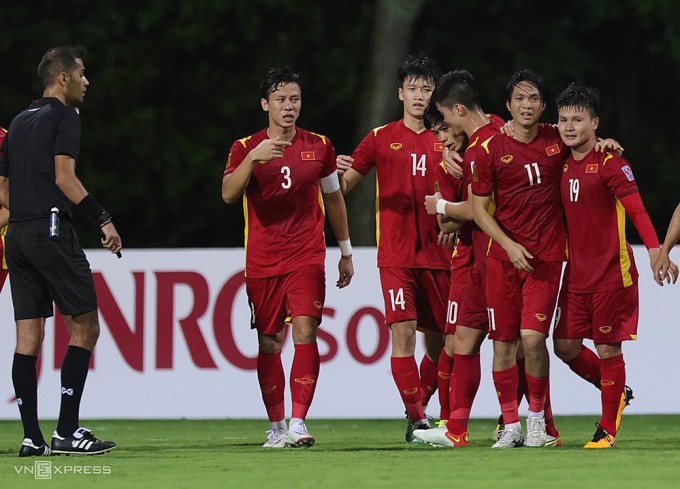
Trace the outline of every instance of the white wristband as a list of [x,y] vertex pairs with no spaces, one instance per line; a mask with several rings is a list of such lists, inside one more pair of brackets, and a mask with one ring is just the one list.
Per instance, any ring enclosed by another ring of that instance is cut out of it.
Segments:
[[445,210],[446,206],[449,202],[447,200],[443,199],[439,199],[436,204],[436,210],[437,214],[443,215],[447,215]]
[[337,241],[340,248],[342,257],[347,257],[352,255],[352,247],[350,239],[345,240]]

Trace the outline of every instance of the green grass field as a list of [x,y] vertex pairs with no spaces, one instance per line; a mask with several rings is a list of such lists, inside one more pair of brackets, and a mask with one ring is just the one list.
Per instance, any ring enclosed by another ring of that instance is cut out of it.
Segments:
[[[268,423],[262,420],[101,420],[86,423],[100,438],[116,440],[119,447],[107,455],[86,457],[81,456],[20,459],[16,456],[22,436],[20,422],[0,421],[0,488],[26,487],[163,488],[420,488],[617,488],[680,488],[680,415],[636,416],[625,416],[615,450],[585,451],[581,446],[593,435],[595,417],[559,417],[555,420],[565,442],[561,448],[491,450],[491,433],[495,426],[493,420],[473,420],[470,426],[471,448],[446,449],[406,444],[403,440],[405,420],[308,420],[308,427],[318,440],[312,449],[261,449]],[[37,480],[32,472],[36,460],[51,462],[51,480]],[[44,422],[43,432],[51,434],[55,422]],[[87,471],[91,474],[80,474],[75,471]]]

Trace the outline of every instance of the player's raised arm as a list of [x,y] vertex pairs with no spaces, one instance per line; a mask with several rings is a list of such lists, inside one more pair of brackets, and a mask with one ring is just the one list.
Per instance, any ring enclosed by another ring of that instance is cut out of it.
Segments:
[[351,191],[357,183],[363,179],[363,175],[352,168],[353,159],[351,156],[343,155],[337,155],[336,162],[337,168],[342,194],[345,195]]
[[222,198],[227,204],[235,203],[244,193],[256,164],[261,163],[265,163],[273,159],[282,157],[285,149],[291,142],[280,140],[278,136],[276,138],[266,139],[262,141],[252,150],[248,153],[241,164],[231,173],[226,173],[223,178],[222,185]]

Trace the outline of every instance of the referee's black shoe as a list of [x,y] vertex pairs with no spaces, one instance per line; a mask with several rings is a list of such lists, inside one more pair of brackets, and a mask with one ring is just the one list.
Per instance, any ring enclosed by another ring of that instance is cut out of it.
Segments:
[[49,446],[45,443],[39,446],[34,444],[30,438],[24,438],[22,445],[19,452],[19,457],[46,456],[51,455],[51,450]]
[[67,455],[74,454],[93,455],[106,453],[116,447],[115,443],[111,441],[102,441],[95,437],[89,429],[85,428],[79,428],[69,437],[60,437],[56,431],[53,434],[51,445],[52,455],[59,455],[63,454]]

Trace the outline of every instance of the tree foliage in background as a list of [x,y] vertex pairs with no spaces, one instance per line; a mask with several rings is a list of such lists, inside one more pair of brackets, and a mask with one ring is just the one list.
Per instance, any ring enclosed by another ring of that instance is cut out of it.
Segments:
[[[288,64],[304,77],[301,126],[330,136],[338,153],[349,154],[367,130],[400,117],[395,74],[406,53],[427,52],[446,70],[466,67],[478,80],[485,110],[507,117],[502,87],[515,69],[529,66],[545,75],[551,90],[545,121],[555,121],[553,97],[572,80],[599,86],[603,94],[600,135],[619,138],[634,169],[644,199],[659,233],[664,229],[678,199],[680,180],[674,146],[676,129],[668,116],[680,110],[680,23],[680,3],[661,0],[574,1],[567,4],[534,0],[489,0],[485,2],[358,0],[314,2],[310,0],[146,0],[131,5],[123,2],[70,0],[53,2],[30,1],[0,6],[0,66],[4,75],[0,81],[0,125],[7,126],[14,115],[40,94],[35,72],[40,57],[50,45],[81,43],[89,52],[86,68],[91,83],[82,112],[83,138],[78,173],[88,189],[114,214],[126,247],[176,247],[241,246],[243,241],[242,207],[225,205],[220,198],[221,177],[230,143],[265,126],[266,116],[259,107],[259,82],[269,66]],[[373,244],[374,185],[362,181],[349,198],[355,244]],[[95,246],[98,237],[81,217],[79,227],[84,246]]]

